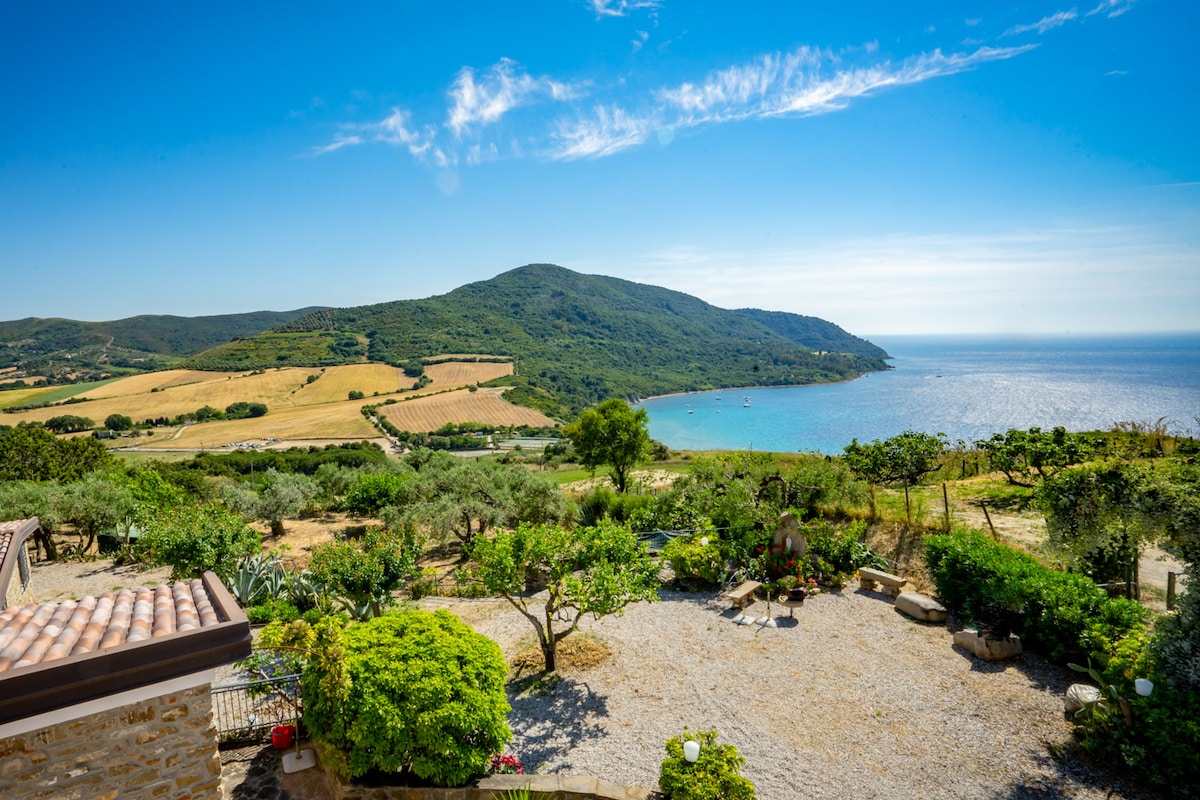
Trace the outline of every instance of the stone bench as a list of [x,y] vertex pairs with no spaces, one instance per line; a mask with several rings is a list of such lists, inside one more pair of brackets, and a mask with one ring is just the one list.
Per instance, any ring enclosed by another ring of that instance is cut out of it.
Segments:
[[724,593],[724,597],[730,600],[735,608],[742,609],[754,601],[754,594],[763,585],[756,581],[745,581],[736,587]]
[[907,591],[899,594],[895,600],[895,609],[915,619],[925,622],[945,622],[948,612],[945,607],[932,598],[916,592]]
[[885,595],[894,597],[898,595],[902,587],[907,583],[907,579],[879,570],[864,567],[859,569],[860,587],[865,590],[875,590],[878,583],[883,586],[879,590]]

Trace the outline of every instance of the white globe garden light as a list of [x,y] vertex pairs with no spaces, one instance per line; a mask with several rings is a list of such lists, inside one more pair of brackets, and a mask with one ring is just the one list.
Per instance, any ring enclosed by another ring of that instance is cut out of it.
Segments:
[[1154,687],[1154,683],[1148,679],[1138,678],[1135,681],[1135,690],[1138,695],[1144,697],[1150,696],[1152,694]]
[[707,546],[709,543],[709,538],[707,536],[700,538],[700,542],[702,546]]
[[693,763],[697,761],[700,753],[700,743],[693,740],[689,740],[684,742],[683,746],[684,756],[687,761]]

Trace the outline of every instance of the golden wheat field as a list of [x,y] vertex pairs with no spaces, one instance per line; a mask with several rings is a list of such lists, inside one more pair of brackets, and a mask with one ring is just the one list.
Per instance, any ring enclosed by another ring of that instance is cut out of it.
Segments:
[[509,404],[501,398],[504,388],[483,388],[474,392],[464,389],[414,399],[380,407],[378,412],[402,430],[426,432],[434,431],[448,423],[474,422],[501,425],[517,425],[546,426],[553,425],[554,421],[537,411]]
[[208,372],[193,370],[176,369],[129,376],[86,392],[81,396],[90,399],[102,399],[141,394],[189,384],[208,383],[246,374],[246,372]]
[[425,373],[436,387],[443,388],[473,385],[513,374],[514,366],[512,362],[457,362],[449,361],[425,366]]
[[[425,368],[432,382],[422,394],[408,391],[414,381],[397,368],[379,364],[359,364],[322,368],[284,368],[257,372],[210,372],[174,370],[132,376],[100,386],[80,396],[82,401],[4,415],[3,424],[44,420],[66,414],[88,417],[100,425],[111,414],[124,414],[138,423],[145,419],[177,416],[207,406],[222,410],[236,401],[264,403],[270,411],[262,417],[195,424],[137,439],[137,446],[144,449],[180,448],[213,449],[231,442],[273,439],[284,441],[327,440],[357,440],[380,435],[361,413],[362,405],[378,403],[386,396],[412,399],[381,407],[379,411],[401,429],[419,432],[433,431],[448,423],[475,422],[500,425],[553,425],[553,421],[538,412],[504,402],[501,389],[446,391],[513,374],[512,362],[446,361]],[[57,387],[0,392],[0,406],[24,404]],[[348,400],[350,391],[363,392],[363,400]]]
[[347,400],[350,391],[361,391],[368,400],[375,395],[392,394],[412,386],[414,379],[406,377],[400,369],[384,364],[356,364],[324,368],[319,373],[321,378],[295,392],[293,399],[297,405],[337,402]]
[[[12,415],[16,421],[31,420],[41,421],[63,414],[76,414],[101,423],[109,414],[126,414],[136,422],[160,416],[173,417],[206,406],[221,409],[237,401],[265,403],[272,410],[296,405],[294,395],[304,385],[309,374],[318,373],[316,369],[286,368],[258,374],[244,373],[196,373],[209,379],[172,386],[155,392],[148,388],[141,393],[105,397],[69,404],[29,410]],[[119,386],[127,381],[140,380],[146,376],[132,376],[97,389],[106,394],[122,391]],[[91,397],[90,391],[82,397]]]
[[378,432],[361,414],[361,401],[344,401],[320,406],[305,406],[271,410],[266,416],[239,420],[217,421],[187,426],[175,436],[157,435],[138,440],[137,445],[142,449],[178,448],[193,449],[216,449],[228,443],[272,439],[284,441],[309,440],[329,440],[333,441],[369,439],[379,436]]

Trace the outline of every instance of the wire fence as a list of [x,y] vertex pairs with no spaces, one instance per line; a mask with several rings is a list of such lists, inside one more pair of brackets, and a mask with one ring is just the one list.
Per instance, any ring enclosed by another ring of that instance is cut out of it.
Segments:
[[219,739],[223,742],[257,741],[269,739],[272,726],[294,723],[300,712],[300,697],[299,674],[213,687],[211,693],[214,713]]

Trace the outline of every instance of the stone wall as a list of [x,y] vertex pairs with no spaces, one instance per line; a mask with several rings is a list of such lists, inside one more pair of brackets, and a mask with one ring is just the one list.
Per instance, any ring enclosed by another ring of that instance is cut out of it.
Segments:
[[129,797],[160,798],[219,798],[221,766],[211,708],[210,685],[204,684],[80,717],[0,740],[0,795],[6,800],[30,800],[49,797],[88,800],[112,800]]

